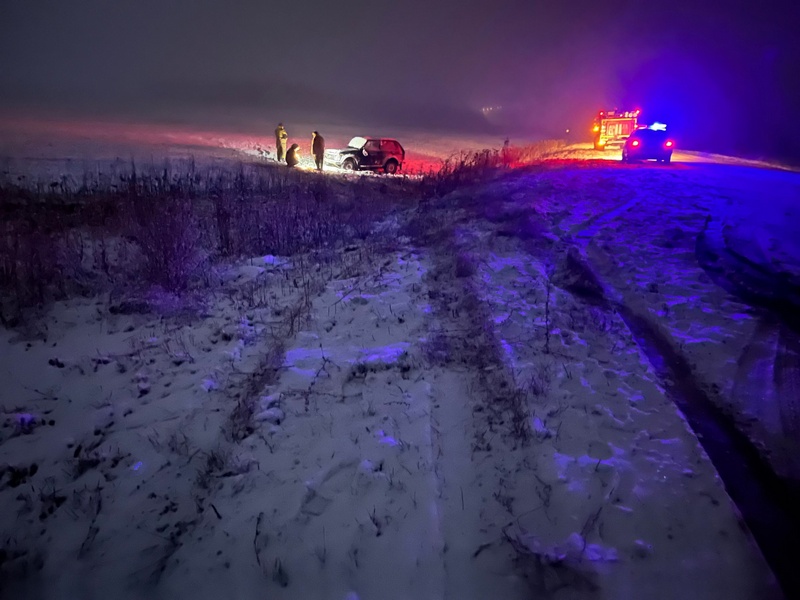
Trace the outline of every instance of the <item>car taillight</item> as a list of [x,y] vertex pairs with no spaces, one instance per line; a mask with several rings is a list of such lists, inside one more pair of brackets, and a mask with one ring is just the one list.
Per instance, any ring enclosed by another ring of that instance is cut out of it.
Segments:
[[674,143],[674,142],[670,140],[671,141],[667,141],[665,144],[666,147],[669,148],[673,147]]
[[635,147],[639,145],[639,141],[638,140],[634,140],[631,145]]

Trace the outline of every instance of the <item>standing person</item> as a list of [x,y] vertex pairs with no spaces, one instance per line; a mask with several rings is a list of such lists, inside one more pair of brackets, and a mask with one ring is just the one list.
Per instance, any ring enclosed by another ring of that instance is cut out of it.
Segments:
[[283,160],[286,154],[286,151],[288,139],[288,134],[285,129],[282,123],[279,123],[277,128],[275,129],[275,133],[277,152],[277,159],[279,162]]
[[294,142],[286,153],[286,162],[289,167],[295,167],[299,162],[299,145]]
[[510,140],[507,136],[504,141],[501,154],[502,162],[504,167],[508,167],[510,163]]
[[325,147],[325,142],[323,137],[316,131],[312,131],[312,151],[315,161],[317,170],[322,171],[323,167]]

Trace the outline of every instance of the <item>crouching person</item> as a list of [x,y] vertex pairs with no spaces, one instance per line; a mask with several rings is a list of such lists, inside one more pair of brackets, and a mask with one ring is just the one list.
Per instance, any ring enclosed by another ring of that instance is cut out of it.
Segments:
[[297,143],[293,143],[286,153],[286,162],[289,167],[294,167],[298,165],[299,161],[299,146]]

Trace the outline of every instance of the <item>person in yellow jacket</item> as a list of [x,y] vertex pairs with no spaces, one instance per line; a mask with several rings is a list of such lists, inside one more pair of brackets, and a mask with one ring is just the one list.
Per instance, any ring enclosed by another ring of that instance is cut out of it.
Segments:
[[323,137],[316,131],[312,131],[312,151],[315,161],[317,170],[321,171],[323,167],[325,148],[325,142]]
[[283,160],[286,154],[288,139],[288,134],[285,129],[282,123],[279,123],[277,128],[275,130],[275,135],[277,151],[277,159],[279,162]]

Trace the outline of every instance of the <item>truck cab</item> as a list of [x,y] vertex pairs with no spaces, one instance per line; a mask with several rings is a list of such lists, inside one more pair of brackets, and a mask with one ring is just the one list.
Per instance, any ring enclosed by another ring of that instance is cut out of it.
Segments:
[[599,150],[604,150],[608,147],[621,147],[625,141],[638,127],[639,110],[629,111],[621,111],[617,109],[611,110],[600,110],[594,120],[592,129],[594,149]]

